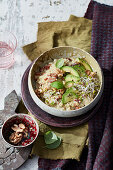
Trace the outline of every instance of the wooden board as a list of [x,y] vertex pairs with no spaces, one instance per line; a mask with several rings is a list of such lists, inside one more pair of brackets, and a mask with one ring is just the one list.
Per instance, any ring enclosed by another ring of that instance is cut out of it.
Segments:
[[4,106],[4,110],[1,110],[0,113],[0,170],[12,170],[16,169],[22,165],[27,159],[31,151],[31,146],[23,148],[19,148],[19,149],[13,147],[6,143],[2,137],[1,132],[1,128],[5,120],[10,116],[16,113],[15,112],[15,111],[19,103],[19,100],[17,95],[15,91],[12,91],[5,99]]

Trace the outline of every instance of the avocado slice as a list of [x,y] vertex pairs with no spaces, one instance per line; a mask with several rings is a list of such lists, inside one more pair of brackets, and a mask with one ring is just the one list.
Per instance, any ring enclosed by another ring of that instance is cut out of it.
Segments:
[[85,69],[84,65],[80,64],[78,64],[72,67],[78,72],[81,77],[85,77],[87,75],[85,71],[87,70]]
[[69,88],[73,86],[74,82],[72,81],[67,81],[65,84],[65,88]]
[[81,60],[82,65],[83,64],[86,69],[86,70],[90,70],[92,72],[93,71],[91,67],[87,62],[86,60],[82,59]]
[[[76,87],[71,87],[67,89],[66,92],[72,92],[76,93]],[[76,95],[78,96],[77,93]]]
[[76,61],[82,64],[84,65],[82,66],[84,66],[86,70],[90,70],[92,72],[93,71],[91,67],[85,59],[81,58],[77,58]]
[[71,74],[68,74],[65,78],[66,83],[68,81],[72,81],[76,82],[80,80],[80,78],[75,76]]
[[55,81],[51,83],[51,86],[54,88],[59,89],[63,89],[64,86],[62,82],[60,81]]
[[78,95],[75,94],[72,89],[67,89],[65,93],[63,94],[62,99],[62,103],[65,104],[75,99],[76,98],[78,98]]
[[58,60],[57,59],[56,66],[57,68],[61,68],[64,64],[64,59],[62,58]]
[[61,69],[66,72],[68,72],[77,77],[80,77],[79,74],[73,67],[69,66],[63,66]]

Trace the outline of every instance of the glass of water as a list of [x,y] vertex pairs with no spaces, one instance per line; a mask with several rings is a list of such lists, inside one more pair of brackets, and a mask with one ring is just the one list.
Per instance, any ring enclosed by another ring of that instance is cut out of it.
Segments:
[[0,32],[0,69],[5,69],[11,67],[14,63],[15,62],[14,57],[14,52],[17,46],[17,40],[15,36],[14,37],[13,33],[9,32]]

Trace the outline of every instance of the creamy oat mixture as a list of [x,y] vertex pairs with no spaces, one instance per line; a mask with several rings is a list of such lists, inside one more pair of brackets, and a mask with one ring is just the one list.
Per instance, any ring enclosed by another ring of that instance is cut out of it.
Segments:
[[81,58],[70,57],[70,58],[63,59],[65,58],[56,59],[55,58],[53,62],[50,62],[40,69],[35,75],[36,84],[36,88],[35,92],[39,98],[49,106],[54,107],[61,110],[75,110],[83,107],[87,105],[94,99],[98,92],[100,88],[100,82],[97,73],[93,71],[91,67],[84,58],[80,57]]

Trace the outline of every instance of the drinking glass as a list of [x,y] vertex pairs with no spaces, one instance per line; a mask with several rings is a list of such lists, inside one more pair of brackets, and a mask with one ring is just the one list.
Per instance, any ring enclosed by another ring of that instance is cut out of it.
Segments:
[[0,32],[0,67],[1,69],[5,69],[11,67],[14,63],[15,62],[14,57],[14,52],[17,46],[17,40],[15,36],[14,37],[13,33],[9,32]]

